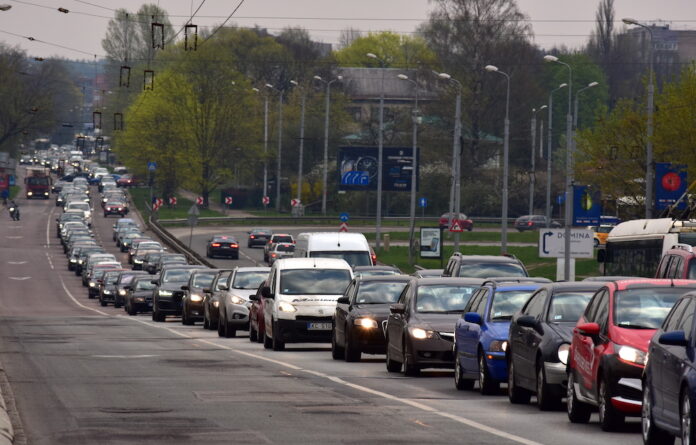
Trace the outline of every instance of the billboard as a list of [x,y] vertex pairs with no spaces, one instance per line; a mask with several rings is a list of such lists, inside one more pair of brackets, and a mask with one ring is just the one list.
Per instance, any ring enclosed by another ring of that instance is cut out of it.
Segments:
[[[660,210],[665,209],[676,202],[686,191],[687,187],[687,178],[686,165],[676,165],[669,163],[655,163],[655,209]],[[686,209],[686,200],[682,200],[677,207],[679,209]]]
[[[350,147],[339,147],[337,163],[339,168],[339,190],[350,190],[354,191],[377,190],[378,154],[378,147]],[[413,155],[413,149],[405,147],[383,147],[382,184],[382,191],[402,191],[411,192],[411,182]],[[416,189],[418,189],[419,161],[419,154],[417,149],[416,162]]]
[[579,226],[600,225],[600,217],[602,212],[601,199],[601,192],[588,186],[580,185],[582,186],[573,186],[573,225]]
[[425,227],[421,227],[420,232],[420,258],[441,258],[442,254],[442,230],[438,227],[431,228]]

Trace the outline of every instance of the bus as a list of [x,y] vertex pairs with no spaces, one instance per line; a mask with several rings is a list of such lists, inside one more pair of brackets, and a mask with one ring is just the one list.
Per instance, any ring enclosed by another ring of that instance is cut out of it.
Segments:
[[598,262],[604,264],[604,275],[621,276],[654,277],[659,263],[663,253],[677,244],[687,244],[696,247],[696,220],[680,221],[669,218],[649,219],[633,220],[621,223],[612,229],[607,239],[606,246],[603,251],[598,252]]

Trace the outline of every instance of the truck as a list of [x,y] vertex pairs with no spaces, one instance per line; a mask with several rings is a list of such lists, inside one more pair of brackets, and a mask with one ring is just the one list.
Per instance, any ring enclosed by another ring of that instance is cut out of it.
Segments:
[[27,167],[27,174],[24,181],[25,185],[26,198],[31,199],[35,198],[40,199],[48,199],[50,195],[52,180],[50,176],[50,170],[42,167]]

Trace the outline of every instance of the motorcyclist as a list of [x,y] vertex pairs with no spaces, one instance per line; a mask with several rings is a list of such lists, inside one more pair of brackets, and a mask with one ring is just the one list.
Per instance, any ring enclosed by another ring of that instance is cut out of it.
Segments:
[[10,216],[11,216],[13,220],[18,221],[20,220],[20,214],[19,207],[13,199],[11,199],[9,204]]

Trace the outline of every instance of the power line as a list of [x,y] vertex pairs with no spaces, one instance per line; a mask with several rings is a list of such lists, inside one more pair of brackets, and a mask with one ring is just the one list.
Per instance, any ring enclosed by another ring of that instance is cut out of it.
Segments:
[[221,25],[219,25],[201,44],[201,45],[208,41],[211,38],[229,21],[236,12],[243,4],[246,0],[240,0],[238,4],[230,14]]

